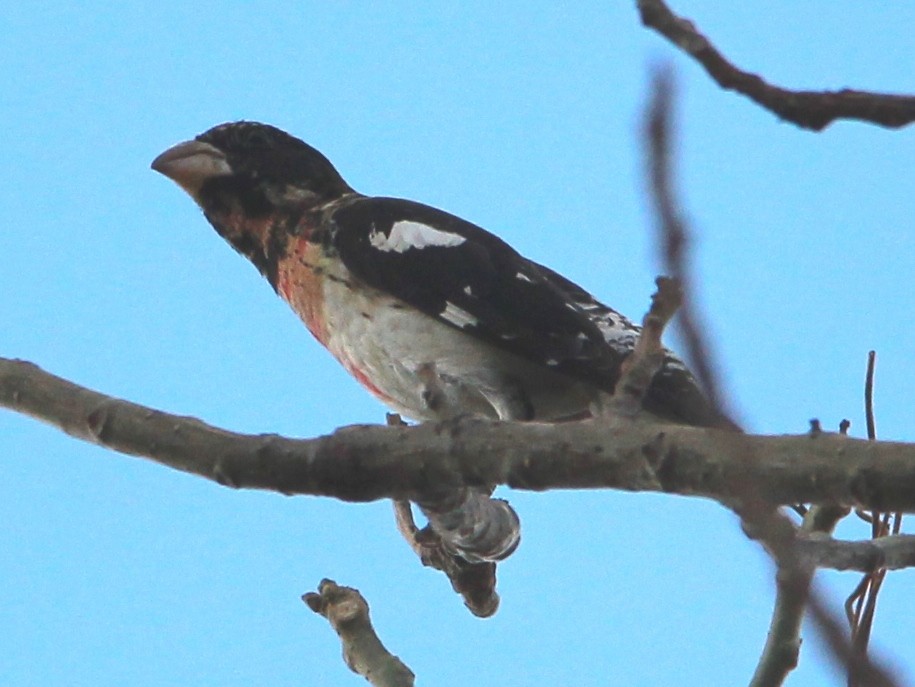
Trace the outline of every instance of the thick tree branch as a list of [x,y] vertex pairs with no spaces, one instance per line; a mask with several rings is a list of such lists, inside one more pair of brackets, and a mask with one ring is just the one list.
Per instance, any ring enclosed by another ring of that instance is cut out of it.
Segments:
[[844,89],[837,91],[793,91],[769,84],[759,76],[736,68],[689,20],[676,16],[662,0],[636,0],[643,25],[655,30],[697,61],[722,88],[740,93],[785,120],[807,129],[820,131],[839,119],[859,120],[890,128],[898,128],[915,122],[915,97]]
[[[471,419],[410,427],[350,426],[315,439],[292,440],[275,435],[243,435],[212,427],[196,419],[172,415],[104,395],[46,373],[32,363],[0,358],[0,405],[56,426],[73,436],[127,454],[139,456],[237,488],[267,489],[286,494],[324,495],[350,501],[367,501],[385,498],[421,500],[424,494],[449,487],[501,484],[524,490],[599,488],[662,492],[711,498],[734,507],[744,501],[745,485],[751,483],[758,498],[768,504],[820,503],[915,513],[915,445],[891,442],[870,442],[833,434],[757,436],[665,424],[645,418],[604,418],[568,424],[502,423]],[[760,460],[746,460],[751,453]]]
[[342,644],[344,661],[352,671],[362,676],[375,687],[412,687],[414,683],[414,674],[399,658],[389,653],[378,637],[370,621],[368,604],[356,589],[337,585],[334,581],[326,579],[321,581],[318,591],[305,594],[302,598],[312,611],[325,617],[339,636]]

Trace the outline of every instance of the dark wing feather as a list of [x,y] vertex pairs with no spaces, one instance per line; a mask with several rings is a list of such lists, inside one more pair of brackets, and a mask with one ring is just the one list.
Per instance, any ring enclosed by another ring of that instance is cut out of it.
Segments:
[[[363,198],[342,207],[331,216],[335,228],[332,243],[346,267],[361,280],[448,324],[490,344],[566,374],[582,378],[610,392],[616,384],[623,355],[608,347],[602,332],[570,294],[572,282],[554,282],[557,275],[524,258],[503,241],[483,229],[446,212],[411,201],[386,198]],[[457,237],[450,245],[427,245],[420,247],[378,248],[386,241],[393,241],[397,234],[392,232],[398,223],[414,223],[433,230],[429,235],[440,239],[445,235]],[[467,318],[455,317],[455,313],[467,314]]]

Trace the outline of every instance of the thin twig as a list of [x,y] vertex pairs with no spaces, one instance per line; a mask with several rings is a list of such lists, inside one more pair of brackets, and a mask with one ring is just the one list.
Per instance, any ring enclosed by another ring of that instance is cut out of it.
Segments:
[[864,598],[870,579],[869,575],[864,575],[853,591],[846,600],[844,606],[847,620],[852,630],[858,625]]
[[643,24],[655,30],[698,62],[722,88],[740,93],[781,118],[805,129],[820,131],[839,119],[858,120],[890,128],[898,128],[915,122],[915,96],[886,94],[846,89],[835,91],[794,91],[771,85],[759,76],[737,68],[696,28],[693,22],[675,15],[662,0],[636,0]]
[[808,601],[808,609],[822,636],[831,650],[831,656],[845,668],[847,673],[853,675],[859,680],[859,684],[869,687],[902,687],[892,674],[866,656],[861,656],[855,652],[843,629],[839,618],[827,608],[819,595],[812,594]]
[[874,382],[876,358],[876,352],[872,350],[868,352],[865,386],[865,404],[867,435],[870,440],[876,440],[876,425],[875,420],[873,399]]
[[[881,565],[866,574],[846,601],[845,607],[852,633],[852,644],[854,653],[859,657],[866,657],[873,626],[878,596],[887,572],[890,566]],[[897,536],[901,527],[902,514],[897,512],[893,515],[875,510],[866,516],[871,526],[872,537],[874,545],[885,543],[891,531]],[[877,437],[874,407],[874,391],[876,352],[872,350],[868,354],[864,392],[867,433],[869,440],[876,441]],[[848,687],[857,687],[862,684],[860,675],[853,671],[848,672]]]

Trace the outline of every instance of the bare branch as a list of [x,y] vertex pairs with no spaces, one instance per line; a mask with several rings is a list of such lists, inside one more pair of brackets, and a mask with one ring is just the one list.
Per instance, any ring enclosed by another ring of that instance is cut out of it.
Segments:
[[855,571],[869,573],[881,570],[895,570],[915,567],[915,535],[907,535],[897,534],[870,540],[854,541],[838,541],[831,538],[822,538],[800,539],[797,544],[802,565],[812,568],[816,567],[845,571]]
[[[800,644],[800,628],[805,608],[811,608],[821,632],[830,644],[834,656],[843,661],[850,675],[865,677],[876,685],[893,685],[891,676],[864,657],[852,651],[841,635],[842,626],[827,610],[819,595],[811,592],[813,570],[803,565],[799,554],[797,529],[787,517],[762,496],[758,483],[749,479],[739,479],[733,484],[737,497],[730,507],[740,517],[746,534],[763,545],[776,563],[777,600],[765,648],[752,683],[753,687],[778,687],[796,665]],[[671,132],[673,77],[666,69],[655,76],[646,127],[651,192],[658,216],[667,267],[683,284],[684,303],[681,309],[681,322],[691,359],[720,415],[722,394],[710,353],[699,326],[698,309],[694,308],[689,289],[691,271],[687,253],[689,246],[686,224],[682,221],[674,195],[670,145]],[[812,530],[830,531],[847,510],[840,502],[826,502],[808,510],[804,516]],[[755,447],[746,444],[736,432],[719,435],[721,451],[732,454],[742,451],[748,468],[757,468],[767,462]],[[823,436],[818,422],[811,422],[811,439]]]
[[689,235],[676,198],[670,148],[673,88],[673,77],[667,69],[661,69],[656,72],[646,119],[646,136],[648,144],[648,173],[650,184],[650,195],[658,219],[659,243],[663,248],[664,267],[677,281],[682,292],[679,313],[679,322],[686,349],[686,357],[714,409],[724,420],[724,424],[733,424],[724,406],[724,397],[701,325],[700,316],[696,308],[688,253]]
[[378,637],[370,621],[368,604],[357,589],[339,586],[333,580],[323,579],[319,585],[318,591],[305,594],[302,598],[312,611],[325,617],[341,639],[344,661],[352,671],[362,676],[375,687],[413,687],[415,675],[399,658],[389,653]]
[[[871,442],[833,434],[761,436],[667,424],[647,418],[607,418],[563,424],[503,423],[472,419],[410,427],[350,426],[318,438],[294,440],[274,435],[242,435],[215,428],[196,419],[171,415],[95,392],[49,374],[30,363],[0,358],[0,405],[33,416],[76,437],[127,454],[139,456],[237,488],[265,489],[287,494],[323,495],[350,501],[367,501],[385,498],[422,500],[423,494],[449,487],[501,484],[524,490],[603,488],[672,493],[711,498],[731,506],[743,502],[746,484],[753,484],[759,499],[768,504],[816,503],[915,513],[915,445],[892,442]],[[746,460],[752,452],[759,460]]]
[[867,122],[890,128],[903,127],[915,121],[915,96],[885,94],[846,89],[835,91],[793,91],[769,84],[758,75],[740,70],[724,57],[706,37],[698,31],[692,22],[674,14],[662,0],[636,0],[643,25],[655,30],[698,62],[722,88],[735,91],[746,96],[783,119],[803,128],[820,131],[839,119],[849,119]]
[[[771,622],[762,654],[750,683],[750,687],[770,687],[781,685],[792,670],[797,666],[801,644],[800,634],[811,583],[818,563],[833,562],[836,558],[828,557],[824,550],[830,541],[809,541],[799,540],[796,544],[799,556],[805,562],[790,570],[780,567],[776,575],[776,595]],[[848,509],[839,509],[827,506],[812,507],[806,512],[800,532],[830,534],[841,518],[848,514]],[[805,549],[807,544],[816,544]]]

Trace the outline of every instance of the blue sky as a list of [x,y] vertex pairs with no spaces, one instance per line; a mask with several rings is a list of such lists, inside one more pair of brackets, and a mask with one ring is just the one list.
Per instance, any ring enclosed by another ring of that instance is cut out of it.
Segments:
[[[57,374],[108,393],[239,431],[315,436],[344,424],[381,422],[385,411],[335,364],[253,270],[218,238],[183,192],[148,168],[157,153],[220,122],[246,117],[279,125],[324,151],[353,186],[366,193],[407,197],[449,210],[494,231],[525,253],[572,278],[633,318],[642,317],[658,271],[644,186],[639,125],[651,64],[671,59],[680,77],[680,185],[697,239],[700,296],[735,406],[750,427],[764,433],[802,432],[812,416],[832,428],[845,416],[863,433],[862,389],[866,350],[878,350],[877,413],[882,438],[915,441],[911,299],[915,248],[911,161],[915,133],[842,122],[819,135],[801,131],[710,83],[701,70],[640,26],[632,2],[458,3],[126,3],[9,3],[0,10],[0,109],[6,175],[0,194],[6,229],[0,233],[0,355],[30,359]],[[501,611],[488,621],[470,617],[441,575],[422,568],[395,532],[389,506],[239,492],[80,443],[29,419],[3,412],[0,422],[4,475],[0,483],[0,681],[5,685],[354,685],[331,630],[297,599],[326,576],[363,590],[381,636],[427,684],[738,684],[749,679],[765,637],[772,592],[771,565],[729,514],[709,501],[607,492],[507,493],[524,521],[523,546],[500,570]],[[718,3],[681,0],[674,8],[693,19],[738,63],[790,88],[855,87],[915,93],[915,6],[902,3]],[[878,608],[874,643],[915,679],[912,576],[890,575]],[[794,684],[841,684],[809,631]],[[831,597],[842,599],[858,578],[827,575]],[[865,526],[849,522],[842,534],[864,538]]]

